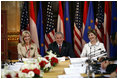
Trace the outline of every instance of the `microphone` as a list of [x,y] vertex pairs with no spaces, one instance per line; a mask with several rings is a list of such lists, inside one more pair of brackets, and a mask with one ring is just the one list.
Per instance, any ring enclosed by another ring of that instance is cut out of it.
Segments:
[[102,54],[107,52],[102,50],[100,53]]
[[90,54],[88,56],[90,60],[91,58],[91,46],[89,46],[90,48]]
[[[99,51],[102,49],[100,48],[91,52],[91,57],[97,56],[103,53],[104,51],[105,50]],[[100,52],[97,52],[98,51]],[[95,53],[96,52],[98,53]]]
[[[90,58],[95,56],[95,53],[97,51],[101,50],[101,48],[97,49],[98,50],[91,51],[91,46],[89,46],[90,48],[90,52],[89,56]],[[93,52],[94,54],[92,54]]]
[[[33,47],[32,47],[28,49],[23,57],[26,58],[27,53],[31,50],[29,49],[33,50]],[[22,57],[20,54],[19,57],[20,58],[19,62],[23,62]]]
[[29,49],[33,50],[33,47],[32,47],[28,49],[26,53],[29,53],[27,52],[31,50]]
[[26,54],[31,50],[33,50],[33,47],[29,48],[26,52],[25,56],[26,58]]
[[[101,48],[97,49],[100,50],[101,50]],[[96,49],[96,51],[97,51],[97,50]]]
[[29,48],[32,50],[33,50],[33,47]]
[[25,52],[27,53],[30,49],[29,49]]

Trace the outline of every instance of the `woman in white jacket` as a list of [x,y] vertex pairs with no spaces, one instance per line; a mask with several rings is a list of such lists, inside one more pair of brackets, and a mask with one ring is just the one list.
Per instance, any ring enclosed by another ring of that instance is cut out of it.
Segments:
[[100,43],[97,38],[97,34],[95,30],[94,29],[90,29],[88,32],[88,37],[90,41],[90,42],[84,45],[83,50],[81,56],[82,57],[90,57],[94,59],[98,58],[99,57],[106,56],[106,54],[107,56],[106,51],[104,47],[103,43]]

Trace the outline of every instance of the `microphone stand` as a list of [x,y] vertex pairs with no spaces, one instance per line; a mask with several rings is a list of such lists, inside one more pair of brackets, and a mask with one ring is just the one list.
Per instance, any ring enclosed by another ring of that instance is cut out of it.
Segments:
[[[87,63],[86,69],[86,73],[88,78],[93,77],[94,78],[95,77],[95,73],[93,67],[94,62],[92,58],[92,55],[91,46],[89,46],[90,48],[90,54],[88,56],[88,60],[86,61]],[[95,51],[101,50],[101,48],[93,51],[95,54]],[[106,52],[102,51],[99,53],[102,54]],[[95,55],[94,54],[94,56],[95,56]]]
[[86,68],[87,74],[87,76],[89,79],[91,74],[92,76],[93,77],[95,76],[93,75],[94,73],[92,69],[92,63],[91,52],[92,54],[91,49],[91,45],[90,47],[90,54],[88,56],[87,64],[88,64]]
[[91,53],[91,46],[89,46],[90,48],[90,53],[88,56],[88,60],[86,60],[87,65],[86,68],[86,73],[88,78],[90,78],[90,69],[91,57],[90,55]]
[[26,52],[25,56],[26,58],[26,53],[27,55],[28,51],[33,50],[33,47],[29,48]]

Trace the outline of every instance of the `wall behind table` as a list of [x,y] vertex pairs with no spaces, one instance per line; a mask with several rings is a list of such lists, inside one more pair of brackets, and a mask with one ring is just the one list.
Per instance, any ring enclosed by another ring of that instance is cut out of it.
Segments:
[[[22,4],[22,1],[1,1],[1,10],[3,10],[7,11],[7,19],[6,23],[7,25],[7,35],[8,37],[7,38],[8,42],[7,43],[8,47],[7,51],[8,55],[6,58],[11,59],[17,59],[18,55],[17,57],[17,45],[19,41],[20,26],[20,8],[23,6],[19,6]],[[3,36],[2,34],[1,36]]]

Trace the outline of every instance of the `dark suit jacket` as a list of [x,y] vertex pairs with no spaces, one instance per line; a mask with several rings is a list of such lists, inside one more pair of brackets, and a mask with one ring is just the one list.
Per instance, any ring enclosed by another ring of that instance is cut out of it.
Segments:
[[51,43],[49,46],[48,51],[50,50],[54,51],[52,52],[57,54],[57,57],[67,56],[66,57],[68,56],[73,57],[75,57],[75,55],[72,48],[71,44],[65,41],[63,41],[62,48],[61,47],[61,52],[60,54],[58,46],[56,42]]

